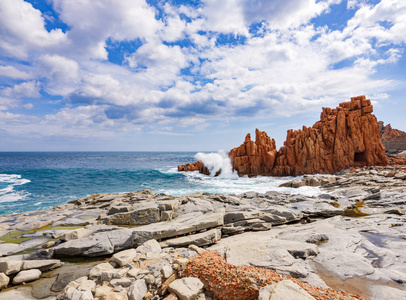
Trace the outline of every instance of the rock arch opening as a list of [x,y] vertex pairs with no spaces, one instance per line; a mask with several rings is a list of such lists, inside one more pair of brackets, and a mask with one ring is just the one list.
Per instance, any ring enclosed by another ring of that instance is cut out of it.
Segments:
[[366,164],[367,162],[365,150],[364,152],[355,152],[354,157],[354,162],[357,163],[364,163]]

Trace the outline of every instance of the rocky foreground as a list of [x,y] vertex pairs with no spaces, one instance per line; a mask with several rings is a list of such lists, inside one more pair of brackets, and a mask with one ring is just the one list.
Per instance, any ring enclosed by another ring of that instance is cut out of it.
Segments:
[[283,186],[300,189],[305,185],[320,186],[320,195],[314,196],[270,191],[263,194],[252,192],[236,195],[197,193],[179,197],[153,193],[148,190],[130,193],[94,195],[46,210],[4,216],[0,216],[0,275],[0,299],[120,299],[326,299],[406,299],[406,215],[406,166],[372,167],[348,170],[334,176],[307,176],[287,182]]

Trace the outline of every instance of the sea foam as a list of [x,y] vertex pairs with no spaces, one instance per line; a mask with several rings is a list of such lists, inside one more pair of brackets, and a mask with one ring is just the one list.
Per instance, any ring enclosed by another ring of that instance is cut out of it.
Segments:
[[204,165],[208,168],[210,172],[210,176],[215,176],[216,173],[221,170],[219,177],[222,178],[236,178],[238,177],[237,173],[232,170],[231,160],[228,156],[225,151],[221,150],[216,153],[202,153],[200,152],[195,155],[195,159],[202,161]]
[[16,191],[14,190],[14,186],[24,185],[25,184],[31,182],[30,180],[21,178],[21,175],[13,174],[0,174],[0,187],[2,187],[0,190],[0,202],[13,202],[18,201],[25,198],[29,193],[25,191]]

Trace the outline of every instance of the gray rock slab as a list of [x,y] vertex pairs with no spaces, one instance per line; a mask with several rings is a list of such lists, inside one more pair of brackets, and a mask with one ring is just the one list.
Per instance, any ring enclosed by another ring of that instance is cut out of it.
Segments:
[[7,260],[5,261],[1,261],[0,264],[0,273],[4,273],[7,275],[18,273],[21,269],[23,265],[23,261],[19,260]]
[[221,239],[221,229],[212,229],[205,232],[200,233],[192,235],[188,235],[186,236],[173,239],[169,239],[162,242],[160,244],[162,248],[169,247],[180,247],[192,245],[192,244],[198,246],[205,246],[210,245]]
[[187,214],[169,222],[162,222],[143,226],[133,229],[133,238],[135,244],[141,244],[150,239],[154,239],[158,240],[186,234],[224,225],[223,224],[223,213],[210,213],[206,214],[198,213]]
[[387,300],[402,299],[406,299],[406,292],[405,290],[401,290],[393,287],[382,285],[371,285],[369,289],[370,293],[370,299],[373,300]]
[[56,259],[52,259],[48,260],[29,260],[23,261],[22,270],[37,269],[38,269],[43,272],[52,269],[59,267],[62,265],[61,261]]
[[322,266],[323,268],[328,270],[333,273],[340,278],[344,280],[348,278],[355,277],[360,277],[372,274],[376,271],[368,260],[361,255],[353,253],[337,252],[336,253],[332,252],[325,252],[316,257],[315,262]]
[[6,244],[0,244],[0,255],[3,256],[14,254],[22,251],[26,249],[27,248],[22,245],[9,243],[4,243]]
[[80,239],[68,241],[59,245],[54,248],[55,254],[59,256],[90,256],[88,257],[96,256],[100,256],[110,254],[128,248],[133,245],[132,238],[132,230],[128,229],[121,229],[112,231],[98,233],[88,237]]
[[94,224],[96,220],[100,215],[105,213],[105,210],[101,209],[88,209],[88,210],[76,212],[65,218],[56,222],[52,223],[52,226],[56,227],[57,226],[83,226],[91,224]]
[[138,207],[133,207],[131,211],[119,213],[114,214],[110,215],[103,219],[103,223],[110,225],[133,225],[131,226],[140,225],[145,225],[153,223],[160,222],[160,211],[157,204],[153,202],[154,203],[143,203],[143,205]]

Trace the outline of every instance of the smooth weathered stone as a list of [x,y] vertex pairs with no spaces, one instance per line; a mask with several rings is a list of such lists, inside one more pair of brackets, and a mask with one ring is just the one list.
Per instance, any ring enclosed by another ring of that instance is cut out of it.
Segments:
[[167,240],[160,243],[161,247],[165,248],[166,247],[178,247],[187,246],[193,244],[199,246],[205,246],[210,245],[221,239],[221,229],[211,229],[211,230],[197,234]]
[[4,261],[0,261],[0,272],[5,274],[8,275],[16,273],[20,271],[23,265],[23,261],[19,260],[8,260]]
[[114,264],[120,267],[121,267],[133,262],[133,261],[137,256],[137,251],[134,249],[129,249],[127,250],[121,251],[113,255],[110,260],[110,263]]
[[129,300],[142,300],[148,291],[147,285],[144,279],[140,279],[142,280],[137,280],[131,284],[131,285],[128,291],[128,296]]
[[284,280],[272,285],[264,287],[259,290],[259,295],[258,300],[284,300],[288,299],[303,300],[315,300],[315,298],[308,294],[305,290],[295,283],[289,280]]
[[9,283],[10,279],[6,274],[2,273],[0,273],[0,290],[6,287]]
[[109,263],[102,263],[97,265],[90,270],[89,277],[91,279],[99,279],[104,271],[112,270],[115,268]]
[[27,260],[23,261],[23,263],[22,270],[37,269],[38,269],[43,272],[52,269],[59,267],[62,265],[60,260],[55,259],[51,259],[49,260]]
[[355,253],[342,253],[344,252],[337,253],[323,253],[323,255],[317,257],[316,262],[322,265],[326,269],[335,274],[340,278],[345,279],[357,276],[359,277],[372,274],[376,271],[371,264],[367,259],[360,255]]
[[187,277],[187,278],[178,279],[171,283],[168,288],[169,292],[173,292],[177,295],[180,300],[194,300],[202,290],[204,285],[203,284],[198,278],[191,277]]
[[14,254],[22,251],[26,249],[27,248],[23,246],[18,244],[4,243],[6,244],[0,244],[0,255],[3,256]]
[[84,228],[80,228],[78,229],[72,230],[65,233],[61,236],[61,240],[66,241],[72,240],[79,239],[86,237],[94,233],[92,232],[94,231]]
[[105,211],[101,209],[88,209],[84,211],[78,211],[72,214],[66,218],[52,223],[53,228],[54,227],[63,226],[84,226],[95,223],[100,214],[103,214]]
[[20,284],[20,283],[32,281],[37,279],[41,276],[42,272],[40,270],[34,269],[30,269],[32,270],[27,270],[21,271],[15,276],[13,280],[13,284]]

